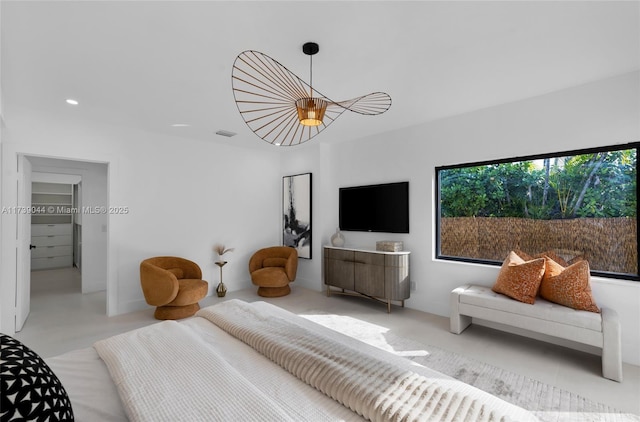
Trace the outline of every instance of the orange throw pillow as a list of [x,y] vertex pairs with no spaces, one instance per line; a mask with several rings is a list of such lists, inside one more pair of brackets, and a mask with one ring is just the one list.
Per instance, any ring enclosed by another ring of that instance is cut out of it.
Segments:
[[503,263],[497,278],[496,282],[492,288],[494,292],[503,294],[519,301],[530,304],[534,304],[545,269],[545,259],[542,258],[526,261],[519,256],[516,252],[511,251]]
[[538,258],[550,258],[564,267],[566,267],[573,263],[583,259],[581,256],[577,256],[571,259],[571,261],[566,261],[552,250],[549,250],[541,253],[537,253],[533,256],[526,253],[520,250],[514,251],[523,259],[526,261],[532,260]]
[[528,261],[533,260],[538,258],[542,258],[544,256],[532,256],[521,250],[518,249],[513,251],[514,252],[521,258],[525,261]]
[[549,250],[539,254],[535,256],[538,257],[549,258],[551,259],[563,267],[567,267],[570,265],[563,258],[556,254],[553,250]]
[[547,256],[546,261],[546,270],[540,286],[540,296],[546,300],[579,310],[584,310],[599,313],[600,310],[593,299],[590,284],[590,273],[588,261],[584,260],[579,261],[565,268]]

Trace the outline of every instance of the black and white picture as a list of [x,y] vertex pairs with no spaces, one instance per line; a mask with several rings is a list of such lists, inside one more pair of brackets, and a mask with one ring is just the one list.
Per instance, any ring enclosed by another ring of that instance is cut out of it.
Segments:
[[311,227],[311,173],[307,173],[296,175],[283,177],[283,245],[296,248],[300,258],[311,259],[311,254],[312,250],[311,245],[312,234]]

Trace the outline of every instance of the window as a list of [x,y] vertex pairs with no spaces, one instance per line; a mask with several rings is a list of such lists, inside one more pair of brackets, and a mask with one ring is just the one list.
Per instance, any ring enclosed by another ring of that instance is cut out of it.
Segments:
[[500,160],[438,167],[436,171],[437,188],[436,195],[436,258],[501,265],[510,250],[520,250],[532,256],[544,254],[558,257],[568,265],[582,258],[588,260],[592,275],[607,277],[640,280],[638,272],[638,171],[637,158],[640,142],[622,145]]

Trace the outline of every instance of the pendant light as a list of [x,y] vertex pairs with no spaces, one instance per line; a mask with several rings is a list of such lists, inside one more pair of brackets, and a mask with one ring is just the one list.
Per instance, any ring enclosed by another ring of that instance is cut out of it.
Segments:
[[375,115],[383,113],[391,107],[391,97],[382,91],[343,101],[333,101],[312,87],[313,57],[319,50],[318,43],[308,42],[302,46],[302,52],[310,57],[310,76],[308,84],[277,61],[265,54],[252,50],[244,51],[236,57],[232,70],[232,89],[237,107],[244,121],[255,134],[266,142],[280,146],[291,146],[301,144],[312,139],[332,123],[346,110],[365,115]]
[[299,120],[301,125],[308,126],[317,126],[322,124],[323,119],[328,103],[324,100],[320,98],[313,98],[313,87],[312,83],[313,71],[313,55],[317,54],[319,50],[318,43],[308,42],[303,45],[303,52],[309,56],[310,60],[310,76],[309,81],[310,93],[309,97],[302,98],[296,101],[296,106]]

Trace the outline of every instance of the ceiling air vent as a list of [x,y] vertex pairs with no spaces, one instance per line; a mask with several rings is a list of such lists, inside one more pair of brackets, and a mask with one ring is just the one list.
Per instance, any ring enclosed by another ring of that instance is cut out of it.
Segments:
[[232,137],[236,135],[237,133],[225,130],[219,130],[215,132],[218,135],[228,137]]

